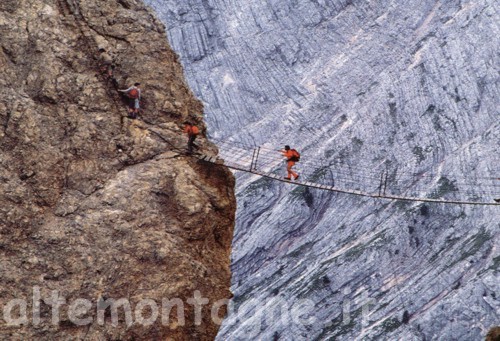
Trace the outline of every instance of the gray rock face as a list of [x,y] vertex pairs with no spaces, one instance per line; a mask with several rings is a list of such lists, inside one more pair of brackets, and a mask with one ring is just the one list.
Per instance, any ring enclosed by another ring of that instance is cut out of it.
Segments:
[[[167,26],[169,41],[181,57],[190,86],[204,103],[210,135],[222,140],[230,140],[250,146],[262,145],[270,151],[289,144],[301,150],[303,161],[297,168],[305,178],[353,189],[376,192],[383,170],[389,173],[388,191],[395,194],[489,201],[498,193],[499,119],[498,87],[499,5],[497,1],[366,1],[302,0],[288,1],[148,0]],[[238,210],[232,257],[234,312],[227,318],[219,334],[219,340],[258,339],[284,340],[376,338],[412,340],[427,339],[480,340],[491,326],[499,325],[500,210],[496,207],[468,206],[375,200],[295,187],[238,173]],[[286,307],[291,316],[294,308],[315,320],[309,326],[287,315],[284,320],[272,319],[272,308]],[[271,171],[284,172],[282,165],[271,164]],[[301,299],[312,306],[298,307]]]

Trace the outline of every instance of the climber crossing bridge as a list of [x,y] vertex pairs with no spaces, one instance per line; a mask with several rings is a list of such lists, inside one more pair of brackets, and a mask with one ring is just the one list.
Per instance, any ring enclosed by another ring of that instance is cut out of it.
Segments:
[[[284,160],[278,150],[261,147],[249,147],[235,141],[225,141],[209,138],[220,148],[217,156],[204,153],[195,153],[191,155],[200,160],[216,164],[222,164],[231,169],[257,175],[263,178],[311,188],[366,197],[401,201],[439,203],[465,205],[500,206],[500,202],[493,200],[500,197],[500,179],[495,177],[454,178],[450,179],[442,174],[442,170],[422,171],[411,173],[396,169],[387,169],[384,162],[380,162],[378,167],[371,164],[360,164],[352,165],[345,161],[332,162],[327,160],[307,161],[300,161],[298,165],[301,177],[299,181],[289,181],[284,178],[285,172]],[[149,128],[148,130],[159,137],[177,151],[184,153],[185,149],[162,136],[158,130]],[[476,184],[471,184],[471,179],[475,180]]]
[[371,166],[368,172],[358,165],[356,167],[337,164],[329,164],[324,161],[314,163],[308,162],[299,162],[301,175],[300,180],[292,181],[284,179],[285,171],[283,159],[277,150],[267,149],[262,147],[250,148],[239,143],[214,140],[219,148],[219,155],[194,154],[193,156],[204,161],[217,164],[223,164],[231,169],[253,174],[276,181],[323,190],[360,196],[393,200],[470,205],[500,206],[494,199],[500,197],[499,187],[500,183],[499,179],[491,177],[475,178],[482,181],[481,186],[468,184],[456,178],[452,180],[440,174],[430,172],[411,174],[399,173],[395,170],[391,171],[384,169],[377,174],[375,169]]

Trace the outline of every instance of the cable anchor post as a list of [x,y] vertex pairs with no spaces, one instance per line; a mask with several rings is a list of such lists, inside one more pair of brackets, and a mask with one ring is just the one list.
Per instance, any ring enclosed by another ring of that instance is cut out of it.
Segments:
[[388,179],[388,170],[387,172],[386,170],[385,175],[383,190],[383,196],[385,196],[386,192],[387,185]]
[[253,152],[251,162],[249,170],[251,173],[253,170],[255,157],[256,153],[256,149],[254,147]]
[[384,183],[384,179],[385,171],[382,171],[381,173],[380,180],[378,188],[378,196],[380,197],[382,196],[382,192]]
[[257,165],[258,159],[260,152],[260,148],[261,150],[260,145],[257,149],[255,156],[255,159],[253,163],[253,170],[256,171],[257,171]]

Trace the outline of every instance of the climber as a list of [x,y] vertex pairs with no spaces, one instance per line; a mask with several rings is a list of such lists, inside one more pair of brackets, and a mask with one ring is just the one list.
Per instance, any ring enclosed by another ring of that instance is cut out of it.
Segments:
[[196,138],[199,133],[199,131],[198,127],[194,125],[190,122],[186,121],[185,123],[184,121],[184,132],[187,134],[188,138],[187,149],[188,147],[188,152],[190,155],[193,151],[193,147],[198,148],[194,143],[194,142]]
[[129,116],[130,118],[135,119],[139,113],[140,105],[141,94],[140,83],[137,82],[132,86],[127,89],[123,90],[118,90],[118,91],[126,93],[126,94],[129,99],[129,106],[128,110]]
[[291,169],[300,158],[300,154],[294,149],[290,149],[290,146],[286,145],[284,149],[284,150],[279,151],[286,157],[287,165],[287,177],[284,178],[287,180],[291,180],[293,175],[294,178],[292,179],[296,180],[299,178],[299,174],[296,173]]

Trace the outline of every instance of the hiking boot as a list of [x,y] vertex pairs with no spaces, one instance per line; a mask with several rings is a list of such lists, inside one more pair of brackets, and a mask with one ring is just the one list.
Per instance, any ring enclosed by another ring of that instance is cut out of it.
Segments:
[[288,177],[284,177],[284,179],[289,180],[290,180],[292,179]]
[[296,180],[299,178],[299,175],[298,175],[293,179]]

